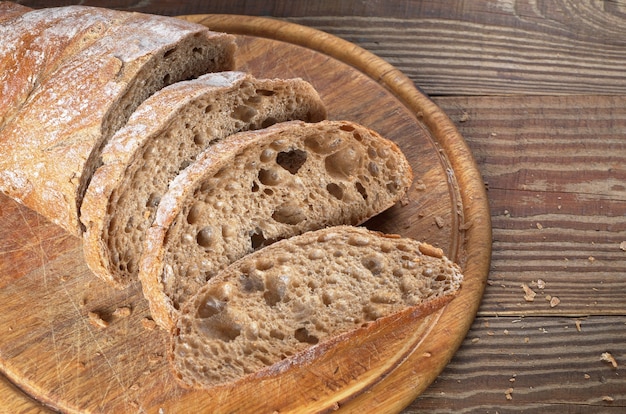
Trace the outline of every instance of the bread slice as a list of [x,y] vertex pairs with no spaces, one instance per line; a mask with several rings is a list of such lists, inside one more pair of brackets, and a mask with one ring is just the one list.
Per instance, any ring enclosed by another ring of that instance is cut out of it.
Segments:
[[459,267],[443,255],[441,250],[415,240],[373,232],[361,227],[337,226],[278,241],[235,262],[197,291],[184,306],[172,335],[169,357],[176,377],[187,387],[208,388],[234,382],[248,375],[262,376],[264,370],[268,373],[275,371],[271,366],[283,361],[307,360],[301,354],[311,348],[322,347],[331,339],[359,328],[364,324],[383,318],[412,307],[441,307],[458,292],[463,278]]
[[[99,152],[102,146],[125,122],[138,105],[147,97],[167,84],[213,71],[220,71],[232,68],[235,45],[233,36],[209,31],[206,27],[170,17],[121,12],[127,14],[122,24],[110,26],[94,43],[72,55],[35,85],[24,102],[0,131],[0,190],[31,208],[78,237],[81,233],[78,216],[82,196],[93,171],[99,164]],[[81,13],[58,22],[53,33],[44,31],[43,35],[50,36],[70,30],[76,25],[80,25]],[[84,13],[110,13],[83,7]],[[3,45],[4,47],[19,49],[21,44]],[[45,9],[41,13],[55,14],[54,10]],[[79,31],[76,35],[84,37],[85,33]]]
[[132,116],[127,125],[116,134],[102,152],[103,165],[96,170],[85,196],[81,211],[81,219],[85,227],[83,246],[87,263],[94,273],[116,287],[124,287],[137,278],[145,231],[151,225],[160,196],[166,192],[169,182],[203,150],[212,143],[239,131],[265,127],[279,121],[298,119],[314,122],[325,118],[326,112],[323,104],[314,88],[302,79],[256,79],[251,75],[240,72],[220,72],[166,87],[145,101]]
[[170,329],[182,304],[208,280],[232,262],[273,241],[332,225],[361,223],[395,204],[404,196],[412,181],[412,172],[407,160],[396,145],[366,127],[347,121],[323,121],[315,124],[294,121],[277,124],[264,130],[236,134],[210,148],[174,180],[159,204],[153,225],[146,234],[140,274],[144,294],[149,301],[153,318],[163,328]]

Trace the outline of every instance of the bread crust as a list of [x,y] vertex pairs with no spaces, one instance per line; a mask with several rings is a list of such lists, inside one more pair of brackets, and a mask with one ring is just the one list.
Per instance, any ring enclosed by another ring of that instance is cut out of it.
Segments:
[[[28,97],[0,131],[0,189],[13,198],[31,208],[78,237],[81,233],[78,214],[83,193],[94,169],[99,162],[99,152],[104,142],[121,126],[139,102],[165,84],[209,71],[230,69],[233,65],[234,37],[226,34],[210,32],[204,26],[169,17],[117,11],[124,24],[114,24],[105,30],[106,34],[72,55],[74,39],[67,37],[70,47],[63,50],[71,54],[28,93]],[[204,57],[177,70],[167,60],[165,55],[169,52],[191,46],[197,42],[213,46],[220,56]],[[65,33],[86,13],[112,13],[93,8],[74,6],[79,11],[60,22],[56,30]],[[53,14],[59,9],[44,9],[24,14],[23,19],[32,13]],[[158,71],[172,71],[169,78]],[[26,77],[37,78],[39,73],[32,73]],[[52,48],[55,40],[50,40]]]
[[[221,170],[228,170],[235,156],[248,148],[261,148],[275,141],[284,141],[286,146],[291,145],[288,136],[302,136],[292,141],[304,140],[309,135],[349,131],[348,136],[352,133],[370,135],[372,140],[378,143],[384,143],[384,149],[394,154],[394,172],[398,177],[398,188],[396,193],[385,198],[381,194],[373,195],[369,201],[345,203],[334,207],[330,204],[324,204],[322,198],[313,207],[325,210],[317,217],[292,227],[286,225],[273,231],[277,234],[265,235],[268,239],[281,238],[332,225],[347,224],[358,225],[390,207],[402,198],[411,184],[413,177],[410,165],[396,144],[383,138],[375,132],[355,123],[347,121],[323,121],[314,125],[295,121],[275,125],[267,129],[236,134],[201,154],[195,162],[172,181],[167,192],[162,198],[153,223],[146,233],[139,275],[144,293],[149,302],[152,315],[156,322],[164,329],[169,330],[174,326],[179,304],[173,302],[167,291],[164,279],[179,278],[178,271],[173,268],[170,260],[166,256],[169,241],[175,238],[172,234],[175,222],[182,219],[183,210],[190,207],[194,194],[206,179]],[[305,196],[295,189],[290,189],[292,199]],[[256,216],[256,211],[244,211],[243,215]],[[314,187],[325,186],[321,180]],[[238,203],[230,199],[229,203]]]
[[[144,163],[144,156],[149,146],[151,151],[159,152],[159,146],[169,145],[169,140],[163,136],[170,132],[170,126],[177,120],[184,118],[191,124],[203,124],[190,126],[200,131],[205,128],[215,132],[214,136],[203,138],[206,142],[200,146],[190,145],[196,153],[170,162],[168,171],[158,172],[160,182],[167,183],[172,177],[166,176],[176,171],[179,163],[188,164],[201,151],[213,142],[241,129],[258,128],[265,115],[278,119],[306,118],[313,123],[326,117],[325,108],[318,94],[310,84],[300,79],[255,79],[252,75],[241,72],[221,72],[206,75],[194,80],[176,83],[161,90],[146,100],[131,117],[127,125],[116,134],[102,152],[102,165],[96,170],[85,195],[81,209],[81,220],[85,228],[83,247],[87,264],[95,274],[117,288],[124,288],[137,277],[137,272],[118,268],[117,257],[123,254],[107,241],[118,236],[111,222],[124,220],[117,205],[119,199],[125,195],[124,190],[132,187],[136,172]],[[245,84],[248,89],[259,89],[267,93],[274,90],[276,96],[300,101],[291,111],[279,112],[283,105],[270,105],[266,108],[259,108],[254,117],[240,127],[231,126],[232,120],[227,114],[228,122],[219,120],[210,124],[203,119],[209,117],[202,108],[199,113],[203,118],[196,120],[190,119],[196,106],[210,101],[215,108],[212,112],[230,113],[236,110],[237,102],[245,97],[240,88]],[[133,223],[135,229],[141,227],[140,222],[150,225],[151,215],[147,208],[143,211],[136,211]],[[141,251],[141,244],[132,248]],[[131,194],[125,194],[130,197],[139,197]],[[153,170],[153,177],[158,173]],[[117,217],[113,212],[118,211]]]

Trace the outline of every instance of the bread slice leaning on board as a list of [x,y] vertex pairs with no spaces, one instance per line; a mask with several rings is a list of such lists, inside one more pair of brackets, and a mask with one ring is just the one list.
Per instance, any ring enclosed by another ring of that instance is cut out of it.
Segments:
[[87,263],[94,273],[114,286],[122,288],[137,278],[145,231],[151,225],[158,203],[171,181],[205,149],[213,143],[240,131],[260,129],[278,122],[296,119],[315,122],[325,119],[325,108],[315,89],[302,79],[257,79],[243,72],[221,72],[202,76],[197,79],[177,83],[160,90],[141,104],[125,126],[117,132],[102,152],[103,165],[97,169],[86,192],[81,209],[81,219],[85,229],[83,246]]
[[277,124],[262,130],[238,133],[214,145],[171,182],[168,192],[161,198],[153,224],[146,234],[139,276],[154,319],[162,328],[171,329],[183,303],[203,285],[232,262],[274,241],[332,225],[361,223],[392,206],[404,197],[412,181],[412,171],[408,162],[396,144],[365,127],[349,121],[322,121],[318,123],[292,121]]
[[[165,85],[211,72],[227,70],[233,68],[235,47],[234,37],[228,34],[211,32],[204,26],[169,17],[101,9],[83,6],[28,11],[0,24],[1,30],[8,33],[19,29],[25,31],[24,37],[10,35],[11,43],[2,38],[0,55],[9,60],[9,74],[19,67],[20,76],[14,78],[10,76],[2,84],[3,90],[20,89],[9,97],[11,107],[17,106],[17,110],[0,109],[6,116],[0,134],[0,190],[77,236],[82,232],[78,217],[82,197],[93,172],[100,162],[99,151],[106,142],[125,122],[142,101]],[[15,53],[32,58],[30,66],[24,66],[15,59]],[[28,22],[39,21],[38,32],[31,40],[29,33],[34,29]],[[56,45],[61,48],[58,54],[48,54]],[[54,57],[58,62],[48,65],[45,60]]]
[[463,277],[458,266],[443,255],[441,250],[412,239],[370,231],[362,227],[338,226],[310,232],[274,243],[235,262],[199,289],[184,306],[171,337],[169,357],[175,375],[185,387],[208,388],[233,383],[245,377],[270,375],[293,364],[309,360],[306,353],[319,357],[318,353],[350,339],[350,335],[367,335],[367,323],[411,308],[419,310],[417,318],[442,307],[454,297],[459,290]]

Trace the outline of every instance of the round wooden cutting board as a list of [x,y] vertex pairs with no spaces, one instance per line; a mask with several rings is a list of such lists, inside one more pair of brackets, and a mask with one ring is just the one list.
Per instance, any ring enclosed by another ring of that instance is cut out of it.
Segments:
[[[125,291],[114,290],[93,276],[83,261],[81,241],[0,193],[0,367],[5,376],[0,382],[2,404],[12,412],[37,412],[42,408],[16,391],[16,387],[33,398],[63,412],[123,413],[234,412],[314,412],[339,410],[347,412],[398,412],[416,398],[445,367],[467,333],[478,308],[488,273],[491,249],[491,224],[485,189],[469,149],[448,118],[398,70],[365,50],[325,33],[281,21],[244,16],[201,15],[183,17],[206,25],[215,30],[238,35],[237,67],[258,77],[301,77],[312,83],[327,105],[329,118],[354,120],[397,142],[411,163],[416,177],[406,200],[367,223],[367,227],[423,240],[442,248],[447,255],[461,265],[465,276],[460,294],[447,307],[424,318],[403,315],[378,328],[375,334],[349,345],[350,351],[332,352],[285,375],[278,375],[244,386],[212,392],[190,391],[179,388],[169,370],[166,355],[167,336],[154,327],[138,282]],[[100,316],[109,326],[99,328],[89,317]]]

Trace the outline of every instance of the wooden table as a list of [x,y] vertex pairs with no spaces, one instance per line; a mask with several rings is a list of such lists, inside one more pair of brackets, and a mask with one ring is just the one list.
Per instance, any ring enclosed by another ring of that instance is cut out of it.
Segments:
[[[493,229],[493,256],[488,284],[475,322],[455,357],[431,386],[406,409],[404,413],[445,412],[507,413],[516,412],[618,413],[626,410],[626,186],[626,7],[618,2],[500,0],[486,1],[397,0],[393,1],[191,1],[151,0],[138,2],[118,1],[19,1],[31,7],[47,7],[77,3],[169,15],[224,13],[273,17],[323,30],[371,51],[404,72],[450,116],[472,150],[488,190]],[[9,383],[0,381],[0,395],[12,395],[10,405],[25,413],[39,412],[40,408],[26,397],[20,397]]]

